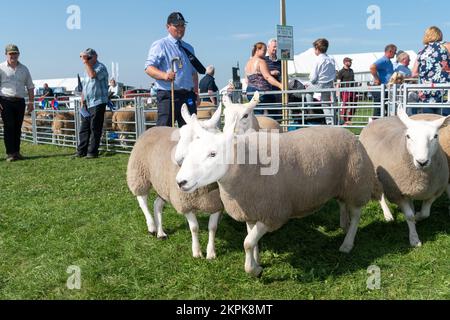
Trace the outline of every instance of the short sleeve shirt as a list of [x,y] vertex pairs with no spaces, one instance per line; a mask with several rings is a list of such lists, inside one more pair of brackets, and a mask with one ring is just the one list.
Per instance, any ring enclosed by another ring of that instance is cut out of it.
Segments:
[[88,108],[95,107],[99,105],[108,103],[108,72],[106,67],[102,63],[98,62],[92,67],[96,73],[96,77],[92,79],[86,74],[83,82],[83,91],[84,97],[87,103]]
[[391,77],[394,72],[394,70],[392,62],[385,56],[384,56],[378,60],[374,63],[377,68],[377,72],[380,80],[382,84],[387,84],[389,81]]
[[218,88],[215,82],[215,78],[208,74],[203,77],[199,84],[200,93],[208,93],[209,90],[216,92],[218,91]]

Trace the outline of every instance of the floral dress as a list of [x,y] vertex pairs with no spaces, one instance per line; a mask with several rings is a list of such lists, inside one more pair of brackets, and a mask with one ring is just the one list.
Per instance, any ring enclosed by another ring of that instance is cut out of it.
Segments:
[[[445,42],[434,42],[429,44],[418,54],[419,70],[419,75],[420,83],[425,84],[431,84],[446,83],[450,81],[450,74],[444,70],[444,66],[450,66],[450,55],[445,46],[444,47]],[[431,91],[423,91],[420,99],[424,102],[434,103],[438,103],[442,102],[443,90],[435,90]]]

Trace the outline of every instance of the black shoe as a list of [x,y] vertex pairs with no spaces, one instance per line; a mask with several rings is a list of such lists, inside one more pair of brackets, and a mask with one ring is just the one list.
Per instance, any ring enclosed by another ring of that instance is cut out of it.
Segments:
[[99,157],[98,154],[87,154],[86,157],[86,159],[95,159]]
[[16,159],[17,160],[25,160],[25,159],[20,153],[20,152],[16,153],[15,152],[14,156]]
[[86,154],[82,154],[77,152],[78,153],[76,153],[70,157],[74,158],[82,158],[86,157]]

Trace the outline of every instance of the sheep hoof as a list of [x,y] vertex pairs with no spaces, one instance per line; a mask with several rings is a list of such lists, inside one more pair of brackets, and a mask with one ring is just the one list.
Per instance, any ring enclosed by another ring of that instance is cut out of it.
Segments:
[[410,242],[411,246],[417,248],[422,247],[422,242],[418,239],[414,239],[410,240]]
[[157,233],[156,232],[148,231],[148,234],[152,237],[156,237]]
[[262,276],[263,268],[259,266],[256,266],[256,267],[248,269],[246,271],[249,275],[255,278],[260,278]]
[[213,253],[208,253],[207,256],[207,260],[212,260],[216,259],[216,254],[215,252]]
[[157,239],[162,241],[166,241],[168,238],[168,236],[167,235],[163,235],[161,236],[157,236]]
[[203,256],[201,252],[197,252],[199,253],[194,253],[193,256],[195,259],[199,259],[203,258]]
[[340,247],[339,251],[343,253],[347,253],[346,254],[350,253],[353,248],[353,245],[351,244],[345,244],[345,243]]
[[388,222],[394,222],[395,220],[393,216],[385,216],[385,221]]

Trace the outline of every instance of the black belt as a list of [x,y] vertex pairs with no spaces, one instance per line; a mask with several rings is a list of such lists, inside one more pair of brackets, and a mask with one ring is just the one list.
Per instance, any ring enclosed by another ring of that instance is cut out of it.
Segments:
[[0,96],[0,99],[2,99],[6,101],[15,102],[17,102],[25,100],[24,98],[12,97],[10,97]]

